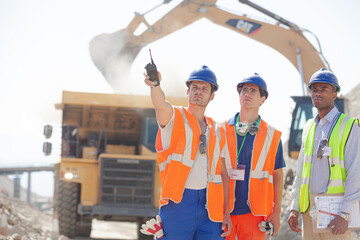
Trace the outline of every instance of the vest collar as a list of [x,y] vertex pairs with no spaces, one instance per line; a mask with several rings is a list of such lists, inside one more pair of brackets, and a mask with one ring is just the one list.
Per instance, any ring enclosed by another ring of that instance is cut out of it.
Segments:
[[[236,119],[239,114],[239,112],[237,112],[234,116],[229,119],[228,122],[229,125],[233,125],[234,126],[236,122]],[[261,117],[259,114],[260,121],[261,123]]]
[[228,120],[228,124],[231,125],[235,125],[236,119],[239,114],[239,112],[237,113],[232,117]]
[[[330,123],[332,122],[335,116],[339,113],[338,109],[334,106],[332,110],[323,118]],[[317,114],[314,120],[317,125],[319,124],[320,120],[319,115]]]

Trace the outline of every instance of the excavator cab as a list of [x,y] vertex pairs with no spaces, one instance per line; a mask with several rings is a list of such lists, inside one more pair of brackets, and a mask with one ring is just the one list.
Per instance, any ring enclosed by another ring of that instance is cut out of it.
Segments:
[[[317,113],[317,109],[313,106],[312,101],[310,96],[291,96],[295,103],[295,107],[292,114],[292,119],[290,131],[289,143],[288,147],[289,147],[288,151],[289,157],[293,159],[297,159],[300,151],[302,140],[302,131],[305,124],[308,120],[315,117]],[[344,112],[344,98],[337,98],[335,101],[335,105],[340,112]]]

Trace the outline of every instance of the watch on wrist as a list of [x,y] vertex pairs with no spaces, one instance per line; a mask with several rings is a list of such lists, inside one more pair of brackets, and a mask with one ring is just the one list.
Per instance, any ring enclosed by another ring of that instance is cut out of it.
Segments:
[[344,219],[344,220],[349,221],[350,215],[351,214],[341,212],[341,213],[338,215]]

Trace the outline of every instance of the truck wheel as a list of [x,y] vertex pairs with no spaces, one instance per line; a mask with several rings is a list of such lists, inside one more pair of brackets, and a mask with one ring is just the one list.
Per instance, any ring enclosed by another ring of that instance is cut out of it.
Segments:
[[77,207],[79,200],[79,184],[77,183],[61,181],[61,179],[58,183],[56,195],[56,209],[58,214],[59,228],[59,233],[66,236],[70,238],[75,238],[76,234]]
[[140,232],[141,226],[147,222],[145,221],[151,220],[148,218],[138,218],[137,221],[137,228],[138,238],[139,240],[146,239],[155,239],[153,235],[146,235]]
[[84,216],[82,217],[78,215],[78,219],[76,223],[76,236],[89,237],[90,237],[92,224],[92,220],[91,216]]

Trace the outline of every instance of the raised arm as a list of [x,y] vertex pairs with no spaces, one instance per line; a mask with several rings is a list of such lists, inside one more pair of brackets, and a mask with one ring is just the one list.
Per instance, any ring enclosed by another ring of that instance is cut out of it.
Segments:
[[[149,76],[145,73],[144,74],[145,78],[145,82],[151,89],[151,96],[152,102],[155,108],[156,116],[158,122],[161,127],[163,127],[169,122],[171,118],[173,113],[173,109],[170,103],[166,100],[165,95],[165,94],[159,85],[155,87],[154,86],[154,82],[153,82],[149,80]],[[160,72],[158,72],[159,76],[159,80],[161,81],[161,76]]]

